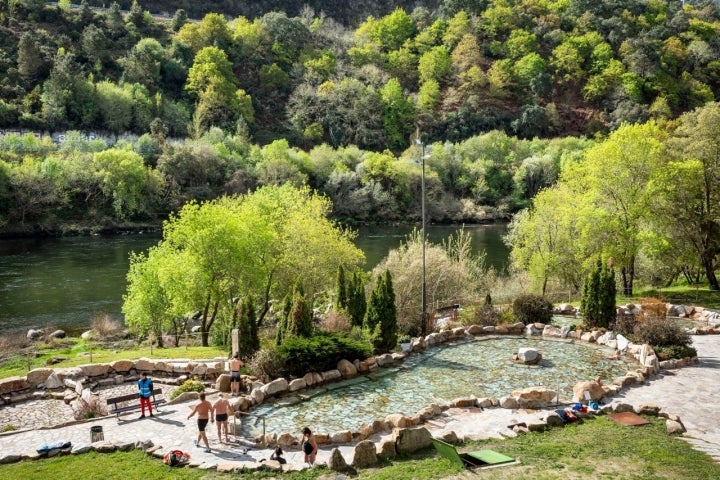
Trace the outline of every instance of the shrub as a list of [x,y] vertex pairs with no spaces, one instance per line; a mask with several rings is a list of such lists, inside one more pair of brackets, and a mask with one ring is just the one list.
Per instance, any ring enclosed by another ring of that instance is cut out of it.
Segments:
[[181,394],[187,392],[204,392],[205,388],[204,384],[196,378],[187,380],[170,394],[170,400],[173,400]]
[[118,333],[122,329],[122,325],[119,321],[115,320],[108,314],[96,314],[92,320],[91,328],[93,332],[95,332],[99,339],[111,338]]
[[0,428],[0,433],[10,432],[11,431],[15,431],[19,429],[15,426],[11,424],[8,424]]
[[282,376],[283,364],[275,348],[276,347],[258,350],[253,356],[247,366],[251,374],[258,377],[263,377],[276,378]]
[[372,353],[373,347],[367,342],[353,340],[343,335],[319,332],[311,337],[289,337],[276,350],[281,361],[283,374],[298,377],[310,371],[324,371],[336,368],[338,362],[342,359],[354,360],[368,358]]
[[501,317],[501,313],[494,307],[490,304],[484,304],[486,305],[479,306],[475,309],[475,313],[474,318],[475,323],[482,326],[496,326],[499,322]]
[[672,345],[670,346],[666,346],[656,347],[655,351],[659,359],[659,360],[678,359],[697,356],[697,352],[695,348],[687,346]]
[[320,321],[320,329],[329,332],[346,332],[350,331],[351,325],[351,318],[344,310],[332,310]]
[[613,331],[617,334],[621,334],[627,337],[633,336],[636,327],[638,323],[634,315],[629,313],[627,314],[618,314],[613,325]]
[[509,307],[505,307],[501,309],[500,314],[500,324],[510,324],[515,322],[515,316],[513,310]]
[[552,316],[553,304],[542,296],[531,294],[526,294],[518,297],[514,300],[512,309],[516,320],[521,321],[526,325],[530,323],[539,322],[548,324],[552,322]]
[[648,343],[654,347],[676,346],[689,347],[692,342],[690,335],[676,321],[666,318],[653,317],[645,319],[643,322],[637,324],[634,330],[634,340],[638,343]]

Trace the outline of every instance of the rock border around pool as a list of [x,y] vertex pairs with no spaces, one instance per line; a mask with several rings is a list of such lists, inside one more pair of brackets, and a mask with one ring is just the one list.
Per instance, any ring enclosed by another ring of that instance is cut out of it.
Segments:
[[[255,379],[250,385],[250,394],[229,399],[235,410],[246,411],[262,403],[268,398],[347,378],[398,364],[409,354],[451,341],[470,341],[480,335],[498,335],[503,334],[537,336],[587,342],[617,348],[618,338],[613,333],[596,330],[586,332],[538,323],[526,325],[519,322],[511,325],[459,327],[412,339],[403,351],[354,361],[341,360],[335,369],[325,372],[310,372],[301,378],[290,380],[279,378],[265,384]],[[121,360],[107,364],[92,364],[66,369],[35,369],[26,376],[0,380],[0,393],[6,403],[23,399],[54,398],[50,393],[52,387],[78,389],[85,381],[96,385],[120,385],[134,378],[138,371],[146,371],[155,377],[157,373],[175,375],[167,381],[176,384],[193,372],[205,372],[205,376],[216,378],[215,388],[221,391],[229,391],[229,375],[223,373],[226,359],[215,359],[209,362],[176,360],[152,360],[143,358],[136,361]],[[391,437],[383,441],[377,449],[376,457],[389,458],[410,448],[425,449],[425,433],[411,433],[427,429],[421,425],[451,408],[528,408],[539,409],[549,406],[557,393],[540,387],[529,387],[499,398],[493,397],[477,398],[473,396],[455,399],[443,405],[432,404],[411,416],[392,414],[363,426],[356,432],[346,431],[330,433],[319,432],[315,435],[320,445],[357,443],[366,445],[363,451],[370,450],[366,443],[372,435],[391,432]],[[627,350],[639,363],[639,367],[621,377],[614,379],[611,384],[599,386],[594,382],[580,381],[573,390],[575,396],[574,401],[584,400],[582,393],[589,391],[593,400],[614,396],[630,385],[643,382],[663,369],[672,369],[698,362],[697,358],[659,362],[650,345],[637,345],[627,341]],[[290,433],[264,435],[254,439],[256,445],[296,448],[300,443],[300,438]],[[92,445],[88,450],[103,451],[140,448],[160,457],[161,446],[152,446],[152,442],[117,445],[107,442],[97,442],[103,445]],[[218,465],[219,471],[237,471],[273,467],[272,463],[232,462],[225,466]],[[339,450],[335,447],[327,464],[334,469],[341,469],[347,466]],[[175,399],[173,403],[183,401],[198,394],[188,392]],[[0,463],[23,459],[2,457]],[[442,438],[452,442],[454,431]],[[303,467],[286,465],[285,470]],[[397,446],[408,442],[414,447]],[[41,389],[28,394],[33,387]]]

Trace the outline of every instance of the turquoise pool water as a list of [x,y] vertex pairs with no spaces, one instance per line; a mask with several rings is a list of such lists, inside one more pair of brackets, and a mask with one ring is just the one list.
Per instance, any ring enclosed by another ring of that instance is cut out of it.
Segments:
[[[572,397],[572,387],[580,380],[589,380],[599,375],[608,381],[627,372],[630,366],[623,361],[606,358],[613,352],[609,349],[582,343],[514,337],[491,338],[482,337],[473,342],[432,348],[423,353],[411,355],[398,367],[376,371],[371,374],[267,401],[250,412],[253,416],[243,419],[243,435],[256,435],[262,433],[263,426],[261,417],[265,417],[265,428],[268,433],[297,432],[307,425],[317,432],[330,433],[345,430],[357,431],[360,426],[394,413],[412,415],[434,402],[441,402],[471,395],[482,397],[508,395],[514,390],[531,386],[542,386],[560,392],[561,401]],[[537,367],[513,364],[512,355],[521,347],[537,348],[542,354],[543,360]]]

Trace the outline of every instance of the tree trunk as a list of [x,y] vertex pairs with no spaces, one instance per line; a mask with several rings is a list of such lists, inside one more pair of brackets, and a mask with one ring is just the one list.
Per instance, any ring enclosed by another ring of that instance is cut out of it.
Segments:
[[621,269],[621,273],[623,288],[623,295],[631,297],[633,294],[634,270],[634,257],[633,255],[627,265]]
[[215,301],[212,314],[208,320],[206,316],[204,321],[205,327],[201,333],[202,345],[204,347],[209,347],[209,331],[213,324],[215,320],[218,310],[219,305],[219,301]]
[[272,284],[273,274],[271,273],[268,278],[265,288],[264,297],[262,303],[262,309],[260,313],[257,317],[257,326],[259,330],[263,321],[270,308],[269,299],[270,301],[270,293]]
[[210,304],[211,296],[209,292],[206,298],[206,302],[204,306],[202,315],[201,320],[201,342],[202,346],[208,346],[208,328],[209,328],[207,324],[208,320],[208,315]]
[[714,267],[713,256],[706,251],[702,255],[701,259],[709,285],[709,289],[712,291],[716,291],[720,290],[720,286],[718,282],[717,276],[715,274]]

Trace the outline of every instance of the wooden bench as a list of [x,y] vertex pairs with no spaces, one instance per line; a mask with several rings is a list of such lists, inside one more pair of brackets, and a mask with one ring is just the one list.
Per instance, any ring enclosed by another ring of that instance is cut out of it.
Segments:
[[[107,398],[106,403],[111,407],[110,414],[116,414],[117,418],[120,418],[120,413],[133,411],[141,409],[140,401],[137,393],[133,393],[114,397]],[[162,395],[162,391],[159,387],[152,390],[152,397],[151,404],[156,411],[160,411],[157,408],[158,405],[166,402],[166,399],[156,399],[156,395]]]

